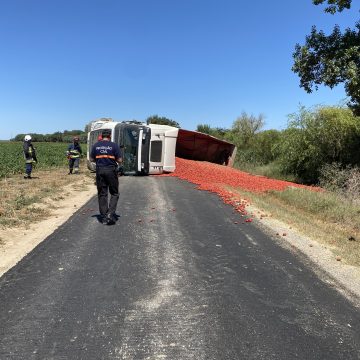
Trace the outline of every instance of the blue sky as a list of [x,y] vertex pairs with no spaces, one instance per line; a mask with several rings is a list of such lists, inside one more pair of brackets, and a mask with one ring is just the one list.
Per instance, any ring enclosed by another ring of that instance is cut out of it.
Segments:
[[253,115],[265,114],[266,129],[281,129],[286,127],[287,115],[298,110],[299,105],[338,104],[346,98],[342,85],[332,90],[323,88],[309,95],[299,87],[299,78],[291,71],[293,51],[296,43],[303,43],[313,24],[327,33],[338,23],[341,28],[353,27],[360,15],[357,8],[332,16],[323,12],[323,7],[313,5],[311,0],[262,0],[258,1],[226,0],[0,0],[0,139],[8,139],[19,133],[47,133],[66,130],[83,129],[88,122],[99,117],[111,117],[117,120],[143,120],[155,114],[175,120],[185,129],[194,130],[199,123],[228,128],[243,111]]

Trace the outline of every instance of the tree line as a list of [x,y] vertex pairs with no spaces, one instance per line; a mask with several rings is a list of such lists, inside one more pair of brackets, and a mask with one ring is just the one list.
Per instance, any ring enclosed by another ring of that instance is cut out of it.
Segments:
[[249,115],[244,111],[234,122],[230,129],[212,127],[206,124],[197,125],[197,130],[233,143],[237,146],[237,154],[235,162],[235,166],[241,169],[249,169],[265,167],[270,171],[269,175],[286,178],[291,178],[298,182],[310,184],[317,184],[323,168],[327,165],[336,163],[340,168],[360,166],[360,117],[356,116],[350,108],[338,106],[315,106],[309,109],[301,106],[298,112],[289,115],[287,128],[283,130],[263,130],[265,117],[261,114],[257,116]]
[[[29,134],[34,142],[64,142],[69,143],[73,141],[73,136],[78,136],[81,143],[87,143],[87,134],[90,130],[91,124],[93,122],[90,122],[86,125],[84,130],[65,130],[62,132],[58,131],[53,133],[48,134],[30,133],[22,134],[18,134],[13,138],[10,139],[10,141],[23,141],[25,136]],[[144,121],[148,124],[157,124],[173,126],[179,128],[180,128],[179,123],[174,120],[162,116],[156,115],[151,115]],[[97,120],[113,121],[113,119],[109,118],[101,118]],[[141,123],[141,121],[133,120],[134,122]]]
[[26,134],[18,134],[13,138],[9,141],[23,141],[25,136],[26,135],[31,135],[33,142],[63,142],[72,143],[74,136],[78,136],[81,143],[86,143],[87,139],[87,132],[80,130],[66,130],[62,132],[59,131],[49,134],[28,133]]

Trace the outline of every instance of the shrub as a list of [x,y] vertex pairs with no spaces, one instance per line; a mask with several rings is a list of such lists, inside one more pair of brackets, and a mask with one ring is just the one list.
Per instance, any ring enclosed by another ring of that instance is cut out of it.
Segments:
[[355,165],[359,163],[360,131],[360,119],[352,114],[350,109],[338,107],[323,107],[319,106],[311,110],[301,107],[299,113],[290,115],[289,120],[288,128],[283,132],[281,140],[277,149],[282,170],[286,173],[292,173],[298,177],[300,181],[307,183],[317,183],[320,175],[320,169],[326,164],[330,164],[335,162],[340,163],[344,168],[347,165]]
[[343,197],[353,202],[360,203],[360,169],[357,167],[352,167],[348,166],[344,168],[340,163],[333,163],[331,164],[326,164],[321,168],[319,182],[322,187]]

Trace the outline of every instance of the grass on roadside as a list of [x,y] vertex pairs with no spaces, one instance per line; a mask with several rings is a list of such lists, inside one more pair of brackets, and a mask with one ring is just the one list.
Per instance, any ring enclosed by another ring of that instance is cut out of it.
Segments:
[[253,205],[269,214],[274,218],[278,219],[287,223],[305,235],[315,240],[324,244],[333,251],[335,256],[339,256],[347,263],[353,265],[360,266],[360,205],[345,199],[336,194],[328,192],[317,192],[305,189],[293,188],[289,188],[284,191],[273,191],[257,194],[245,192],[241,190],[230,188],[231,191],[249,199]]
[[272,179],[276,179],[288,181],[292,182],[296,182],[296,177],[291,174],[284,174],[281,170],[280,165],[275,162],[273,162],[265,165],[258,165],[250,163],[245,163],[237,164],[236,163],[234,167],[240,170],[255,175],[265,176]]
[[68,176],[67,173],[68,170],[66,166],[54,168],[50,170],[35,171],[33,174],[34,178],[30,180],[24,179],[22,175],[14,175],[0,180],[0,228],[7,228],[17,226],[27,226],[32,223],[36,222],[48,217],[57,206],[57,202],[63,199],[68,195],[70,191],[80,191],[85,190],[87,186],[89,173],[85,170],[83,174]]

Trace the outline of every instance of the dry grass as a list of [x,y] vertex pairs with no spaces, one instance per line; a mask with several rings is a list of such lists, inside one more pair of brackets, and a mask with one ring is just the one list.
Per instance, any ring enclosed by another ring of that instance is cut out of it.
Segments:
[[78,175],[67,175],[68,170],[65,166],[61,168],[56,168],[45,171],[37,171],[33,173],[34,178],[30,180],[23,179],[23,175],[15,175],[4,179],[0,181],[0,228],[5,228],[22,226],[26,227],[31,223],[37,222],[50,216],[52,211],[57,208],[57,201],[63,199],[73,191],[81,191],[86,189],[87,183],[89,183],[89,173],[86,171]]
[[360,266],[360,205],[343,198],[335,194],[327,192],[317,192],[301,189],[291,188],[282,192],[271,192],[260,194],[255,194],[232,188],[231,191],[249,199],[253,205],[272,217],[283,221],[301,233],[325,245],[332,250],[335,256],[340,256],[343,261],[352,265]]

